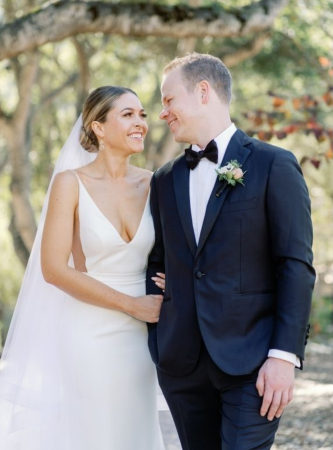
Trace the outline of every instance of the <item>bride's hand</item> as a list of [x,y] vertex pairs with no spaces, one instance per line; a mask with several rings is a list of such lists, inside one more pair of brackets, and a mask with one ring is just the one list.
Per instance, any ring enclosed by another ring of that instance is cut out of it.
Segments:
[[164,293],[165,289],[165,274],[163,273],[158,272],[156,273],[157,277],[152,277],[152,279],[158,287],[162,289]]
[[163,299],[163,295],[145,295],[140,297],[137,297],[134,306],[133,311],[131,315],[137,319],[146,322],[150,323],[154,323],[158,322],[162,303]]

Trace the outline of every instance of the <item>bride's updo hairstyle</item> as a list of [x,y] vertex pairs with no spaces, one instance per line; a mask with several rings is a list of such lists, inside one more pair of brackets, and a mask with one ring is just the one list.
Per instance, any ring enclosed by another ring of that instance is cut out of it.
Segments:
[[137,96],[137,94],[132,90],[128,88],[117,86],[102,86],[90,93],[83,106],[82,119],[83,124],[80,135],[80,145],[89,152],[97,152],[99,149],[99,143],[97,137],[91,127],[92,122],[96,121],[101,123],[105,123],[108,112],[113,109],[115,101],[124,94],[131,93]]

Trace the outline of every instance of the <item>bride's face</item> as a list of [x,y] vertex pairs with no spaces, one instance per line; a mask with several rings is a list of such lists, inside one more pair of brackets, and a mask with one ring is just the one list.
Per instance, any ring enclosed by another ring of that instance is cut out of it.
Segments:
[[108,112],[106,122],[99,124],[103,135],[102,138],[106,149],[120,150],[126,154],[130,154],[142,152],[144,148],[144,139],[148,130],[148,126],[145,119],[147,117],[139,99],[132,93],[125,93],[115,101],[113,109]]

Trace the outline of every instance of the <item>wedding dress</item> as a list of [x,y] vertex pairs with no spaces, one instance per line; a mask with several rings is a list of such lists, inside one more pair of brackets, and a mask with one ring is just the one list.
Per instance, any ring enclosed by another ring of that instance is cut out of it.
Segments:
[[[163,446],[158,420],[156,371],[150,357],[147,345],[147,324],[119,311],[105,309],[68,297],[68,309],[62,329],[67,330],[63,335],[63,368],[66,375],[66,365],[71,363],[74,367],[79,405],[75,405],[75,412],[79,411],[79,417],[73,417],[81,431],[79,447],[75,442],[75,448],[86,450],[162,450]],[[145,295],[145,274],[148,255],[154,242],[154,228],[149,206],[148,197],[138,230],[129,244],[124,241],[110,221],[106,218],[93,201],[77,174],[79,186],[79,212],[81,245],[86,259],[87,276],[92,277],[119,291],[135,297]]]
[[[40,243],[49,195],[48,191],[38,231],[8,335],[0,365],[0,450],[163,450],[164,446],[158,420],[156,371],[149,354],[147,342],[147,324],[124,313],[92,305],[76,299],[44,281],[41,273],[40,262]],[[86,259],[86,276],[92,277],[122,292],[135,297],[145,295],[145,274],[148,255],[152,247],[154,239],[154,230],[148,197],[139,227],[133,239],[128,244],[124,241],[110,221],[104,216],[88,193],[78,174],[74,172],[78,179],[79,189],[79,213],[81,246]],[[53,175],[62,170],[80,167],[95,158],[78,146],[78,134],[83,121],[79,119],[61,153]]]

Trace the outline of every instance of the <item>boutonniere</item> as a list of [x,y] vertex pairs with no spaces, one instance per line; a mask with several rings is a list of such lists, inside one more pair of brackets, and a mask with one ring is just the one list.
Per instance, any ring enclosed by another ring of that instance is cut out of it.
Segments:
[[219,187],[215,195],[219,197],[224,190],[228,185],[234,186],[238,183],[244,185],[243,180],[244,182],[244,176],[246,172],[241,169],[242,165],[237,162],[237,160],[232,160],[224,166],[215,168],[215,170],[218,176],[219,181],[223,182]]

